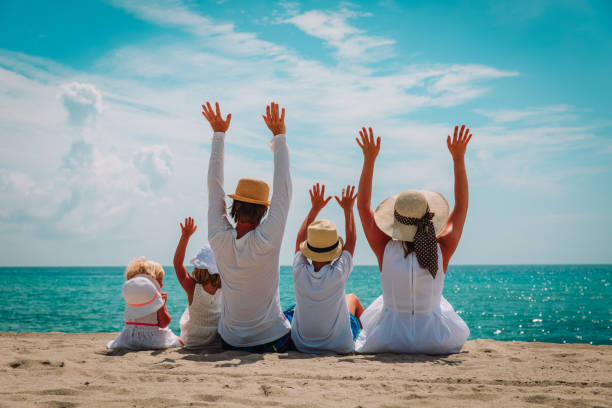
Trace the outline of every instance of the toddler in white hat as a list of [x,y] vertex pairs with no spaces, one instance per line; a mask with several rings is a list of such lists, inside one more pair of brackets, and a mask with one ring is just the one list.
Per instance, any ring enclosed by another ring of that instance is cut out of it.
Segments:
[[193,348],[214,345],[220,345],[219,337],[217,333],[219,319],[221,312],[221,281],[213,252],[208,244],[204,245],[190,262],[194,267],[191,276],[183,264],[187,245],[190,237],[198,229],[192,218],[188,217],[181,226],[182,233],[174,257],[174,267],[178,280],[188,296],[188,305],[183,314],[180,321],[181,337],[186,347]]
[[123,286],[122,293],[126,303],[124,312],[125,326],[117,338],[106,345],[111,349],[123,348],[135,350],[154,349],[160,349],[183,346],[181,340],[168,328],[171,318],[166,307],[167,294],[160,291],[163,284],[164,270],[159,263],[147,260],[142,256],[131,261],[126,268],[126,281]]

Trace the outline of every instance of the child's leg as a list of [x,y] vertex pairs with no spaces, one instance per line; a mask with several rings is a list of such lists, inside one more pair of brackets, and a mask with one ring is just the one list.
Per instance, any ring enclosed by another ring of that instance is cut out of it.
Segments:
[[[347,294],[346,296],[346,300],[348,308],[349,313],[353,314],[360,322],[360,317],[362,313],[363,313],[365,309],[364,308],[360,302],[357,296],[353,294]],[[363,328],[361,324],[361,321],[359,325]]]

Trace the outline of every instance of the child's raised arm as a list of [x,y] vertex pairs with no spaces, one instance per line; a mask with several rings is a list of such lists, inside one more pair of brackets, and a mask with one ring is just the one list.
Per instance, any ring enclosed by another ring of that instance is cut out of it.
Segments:
[[372,186],[375,161],[380,149],[380,137],[374,140],[372,128],[369,128],[369,136],[365,126],[360,132],[361,141],[356,138],[358,144],[362,150],[364,155],[363,167],[359,183],[357,206],[363,229],[369,244],[376,256],[379,264],[379,269],[382,270],[382,261],[386,245],[391,238],[381,231],[375,223],[374,211],[371,207],[371,202]]
[[164,301],[164,305],[159,309],[158,308],[157,315],[158,325],[160,328],[164,328],[168,326],[171,322],[171,318],[168,311],[166,306],[167,298],[167,294],[166,292],[162,292],[162,297]]
[[447,140],[447,145],[453,159],[455,184],[454,186],[455,198],[455,206],[449,217],[444,230],[437,236],[440,246],[443,258],[443,266],[445,273],[450,260],[457,247],[461,237],[467,214],[468,204],[468,182],[464,158],[467,146],[472,136],[473,135],[469,134],[470,129],[465,129],[465,125],[462,125],[460,130],[455,126],[453,138],[448,135]]
[[197,227],[194,223],[194,221],[191,217],[187,217],[184,222],[180,224],[181,230],[182,231],[180,240],[176,249],[173,262],[176,275],[181,285],[187,293],[189,298],[192,296],[195,285],[195,280],[190,277],[187,270],[183,264],[187,245],[192,234],[196,231]]
[[354,204],[357,194],[354,194],[355,190],[355,186],[346,185],[348,186],[342,189],[342,196],[341,200],[337,195],[335,198],[340,206],[343,208],[345,216],[345,229],[346,241],[343,249],[353,255],[354,253],[356,242],[356,229],[353,211]]
[[298,233],[296,243],[296,254],[300,249],[300,244],[307,239],[307,231],[308,227],[316,218],[319,213],[331,199],[331,196],[325,198],[325,185],[320,186],[317,182],[309,191],[311,202],[311,209],[301,226]]

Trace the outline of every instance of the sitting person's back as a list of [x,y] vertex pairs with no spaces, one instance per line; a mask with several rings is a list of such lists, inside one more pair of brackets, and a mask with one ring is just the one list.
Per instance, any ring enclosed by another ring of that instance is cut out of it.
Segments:
[[223,307],[219,324],[219,333],[224,347],[252,351],[283,351],[290,343],[290,325],[280,308],[279,283],[279,255],[291,197],[291,181],[289,169],[289,155],[285,137],[284,110],[279,116],[278,105],[273,103],[264,120],[274,135],[270,145],[274,153],[274,174],[272,199],[268,202],[269,188],[265,182],[259,180],[244,178],[239,181],[235,194],[228,195],[233,199],[231,215],[236,224],[235,229],[230,222],[226,211],[223,178],[224,139],[231,115],[224,121],[217,106],[216,113],[208,103],[203,113],[210,123],[214,131],[208,174],[209,204],[208,213],[208,234],[209,242],[215,254],[223,288]]
[[330,351],[341,353],[348,353],[354,351],[354,341],[360,329],[359,316],[364,309],[355,295],[345,295],[345,287],[353,266],[352,252],[354,251],[356,235],[352,207],[355,197],[348,187],[344,192],[340,205],[345,209],[347,241],[345,245],[337,234],[336,227],[331,221],[323,220],[312,222],[322,207],[327,202],[324,198],[324,190],[315,185],[311,191],[312,207],[298,234],[293,270],[296,304],[292,324],[292,340],[299,351],[311,353]]

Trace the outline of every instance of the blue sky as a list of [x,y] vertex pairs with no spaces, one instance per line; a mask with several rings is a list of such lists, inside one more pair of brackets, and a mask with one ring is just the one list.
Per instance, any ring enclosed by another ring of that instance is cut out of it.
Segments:
[[[373,204],[410,187],[440,190],[452,202],[452,165],[444,140],[454,124],[468,123],[474,135],[467,157],[471,197],[467,226],[453,262],[464,264],[501,263],[611,263],[612,255],[607,231],[611,230],[612,86],[612,3],[604,1],[454,1],[304,2],[174,1],[170,2],[76,1],[54,2],[8,0],[0,6],[0,265],[121,265],[140,254],[170,265],[182,217],[193,216],[200,226],[187,251],[195,252],[205,239],[206,190],[204,184],[211,132],[199,112],[200,102],[218,100],[234,118],[227,138],[226,191],[232,190],[241,175],[271,180],[272,158],[266,144],[270,136],[260,116],[267,102],[274,100],[287,107],[288,139],[292,154],[294,196],[281,257],[282,264],[291,263],[296,231],[308,208],[307,189],[313,181],[324,182],[333,193],[348,183],[357,184],[361,166],[361,154],[353,139],[362,125],[372,126],[383,139],[375,176]],[[358,264],[374,264],[374,257],[360,231],[355,259]],[[343,234],[343,217],[333,201],[320,216],[334,220]]]

